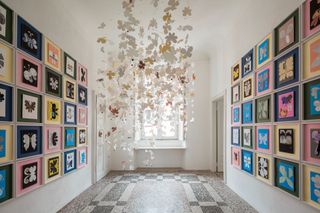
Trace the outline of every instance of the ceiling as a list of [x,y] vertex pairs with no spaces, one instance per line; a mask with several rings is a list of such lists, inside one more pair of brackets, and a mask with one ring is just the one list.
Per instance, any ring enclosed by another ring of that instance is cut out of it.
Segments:
[[[211,48],[214,48],[216,42],[220,42],[221,37],[231,29],[235,19],[236,19],[240,16],[242,11],[246,11],[247,7],[255,1],[253,0],[180,0],[180,3],[184,5],[190,5],[192,9],[192,17],[185,21],[182,16],[178,17],[176,23],[182,22],[190,24],[195,28],[190,35],[190,44],[194,46],[194,54],[200,57],[204,57],[207,56]],[[111,41],[117,42],[117,36],[119,32],[117,28],[117,20],[122,18],[122,9],[121,0],[58,0],[60,4],[69,15],[77,22],[77,26],[81,26],[83,31],[90,40],[91,38],[94,45],[98,36],[106,36]],[[154,18],[162,18],[162,11],[155,9],[152,5],[152,0],[136,0],[136,3],[134,13],[142,22],[147,21],[154,16]],[[102,31],[97,28],[103,21],[106,25],[106,28]],[[161,3],[166,3],[168,0],[160,0]],[[117,45],[114,45],[114,49],[117,49]]]

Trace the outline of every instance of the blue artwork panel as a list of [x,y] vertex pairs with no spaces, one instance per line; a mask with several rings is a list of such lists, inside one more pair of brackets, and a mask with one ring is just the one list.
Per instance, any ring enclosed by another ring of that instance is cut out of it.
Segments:
[[293,165],[285,162],[283,161],[279,161],[277,164],[278,179],[278,183],[279,187],[286,189],[293,192],[295,191],[295,169]]
[[320,84],[317,84],[310,86],[310,114],[313,115],[320,115]]
[[240,122],[240,111],[239,107],[235,107],[234,109],[233,116],[234,114],[233,121],[235,123]]
[[258,87],[257,85],[258,91],[259,93],[263,92],[269,89],[269,69],[265,69],[267,70],[264,70],[258,74]]
[[4,166],[1,166],[0,169],[0,203],[1,203],[11,198],[12,198],[12,165],[8,165]]
[[252,109],[252,102],[247,102],[242,105],[242,123],[245,124],[251,123],[253,122]]
[[269,39],[267,39],[261,43],[258,47],[258,64],[262,64],[263,63],[269,59]]
[[67,173],[72,171],[76,169],[76,150],[70,150],[72,151],[68,151],[64,153],[64,173]]
[[65,131],[65,146],[66,148],[75,147],[76,145],[76,132],[75,128],[66,128]]
[[320,204],[320,173],[318,173],[311,171],[310,174],[310,199],[315,202],[319,204]]
[[12,87],[2,84],[0,84],[0,121],[12,121]]
[[7,179],[6,170],[0,170],[0,199],[3,199],[6,195],[6,181]]
[[2,158],[6,156],[6,130],[2,130],[4,129],[0,130],[0,158]]
[[258,137],[257,135],[258,143],[258,148],[268,150],[269,148],[269,129],[258,129]]
[[243,170],[251,174],[253,174],[253,153],[249,151],[243,150],[242,151],[242,170]]
[[21,158],[33,156],[38,155],[42,153],[42,127],[38,126],[17,126],[17,158]]

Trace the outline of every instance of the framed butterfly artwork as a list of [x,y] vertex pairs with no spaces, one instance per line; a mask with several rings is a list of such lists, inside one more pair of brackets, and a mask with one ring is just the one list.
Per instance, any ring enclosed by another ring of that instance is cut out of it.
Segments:
[[233,106],[232,109],[232,123],[233,125],[237,125],[241,124],[241,106],[239,105],[235,106]]
[[266,155],[258,153],[257,152],[255,161],[256,163],[256,178],[260,180],[271,185],[272,185],[273,179],[273,169],[272,164],[273,166],[272,159],[269,155],[267,155]]
[[303,87],[304,101],[304,103],[303,108],[304,106],[303,112],[304,118],[305,120],[318,119],[320,118],[320,79],[318,79],[304,84]]
[[88,136],[87,129],[86,128],[78,127],[77,128],[77,147],[86,146],[88,142]]
[[275,28],[275,55],[277,55],[283,52],[291,47],[296,44],[299,40],[299,9],[298,9],[291,14],[282,22]]
[[62,75],[61,75],[47,67],[45,69],[45,92],[48,94],[61,98],[62,96]]
[[0,81],[2,81],[8,83],[13,83],[13,49],[10,47],[0,42]]
[[64,105],[64,122],[65,124],[76,125],[77,123],[76,118],[77,120],[76,113],[76,105],[65,102]]
[[249,126],[246,126],[242,127],[242,144],[241,142],[242,147],[248,148],[252,149],[253,147],[253,127]]
[[44,183],[48,183],[61,177],[62,169],[61,153],[57,153],[56,154],[46,155],[44,158]]
[[45,115],[46,115],[45,119],[45,123],[48,124],[61,124],[62,110],[62,106],[60,100],[47,97],[46,95],[45,97]]
[[248,77],[244,79],[243,78],[242,85],[242,100],[245,101],[253,98],[253,92],[254,94],[253,87],[253,78],[254,77],[250,76]]
[[45,126],[44,131],[44,153],[47,154],[58,152],[62,149],[62,127],[58,126]]
[[87,124],[87,109],[86,107],[78,106],[77,107],[77,124],[81,126],[86,126]]
[[87,105],[88,99],[87,88],[86,88],[82,86],[78,85],[78,101],[80,104]]
[[33,156],[42,154],[42,127],[38,126],[17,126],[17,130],[16,135],[17,139],[16,140],[17,146],[16,144],[17,159]]
[[13,101],[13,91],[12,87],[8,86],[9,85],[0,84],[0,121],[5,121],[9,122],[13,120],[12,110],[13,104],[12,105]]
[[242,124],[249,124],[253,123],[253,105],[252,101],[248,101],[250,102],[243,103],[241,108],[242,110]]
[[272,34],[268,34],[262,41],[258,43],[255,49],[256,70],[257,69],[258,69],[270,62],[272,58]]
[[82,65],[78,63],[78,76],[77,74],[78,79],[78,83],[84,86],[88,86],[88,72],[87,68]]
[[304,165],[303,168],[303,183],[304,191],[303,196],[304,194],[303,200],[309,204],[310,205],[318,209],[320,209],[320,187],[318,183],[319,183],[320,175],[320,168],[318,167],[313,166],[309,165]]
[[76,170],[77,162],[76,163],[77,159],[77,153],[76,151],[78,150],[72,150],[64,152],[64,174],[70,173],[72,171]]
[[275,186],[297,197],[299,197],[299,165],[296,163],[276,158],[275,161]]
[[4,125],[0,124],[0,163],[5,163],[12,160],[13,158],[13,142],[12,144],[13,138],[13,126],[11,125]]
[[307,37],[319,31],[320,27],[320,16],[319,12],[320,8],[320,2],[316,0],[306,0],[303,6],[304,14],[304,37]]
[[303,72],[303,78],[306,79],[312,78],[320,75],[320,50],[319,52],[320,44],[320,34],[305,42],[303,46],[303,58],[304,64],[303,62],[304,67]]
[[232,87],[232,92],[231,90],[232,94],[232,98],[231,103],[234,104],[240,102],[241,97],[240,90],[240,84],[238,84]]
[[255,133],[256,139],[256,150],[260,152],[268,154],[272,154],[272,137],[272,126],[270,125],[260,125],[256,127],[256,135]]
[[64,130],[64,148],[66,149],[76,147],[76,128],[74,127],[65,127]]
[[269,95],[255,100],[256,104],[255,106],[256,114],[255,112],[256,118],[256,123],[260,123],[271,122],[271,96]]
[[71,77],[71,78],[76,80],[77,78],[77,63],[75,59],[70,56],[70,55],[65,52],[64,53],[64,72],[67,76]]
[[278,59],[274,62],[275,69],[274,70],[275,83],[274,85],[275,89],[283,87],[299,81],[299,49],[297,48]]
[[12,44],[13,36],[13,11],[6,5],[2,2],[0,2],[0,12],[2,19],[1,23],[0,24],[0,38],[6,41],[7,42]]
[[31,58],[18,52],[16,54],[16,85],[36,92],[41,92],[42,90],[42,64]]
[[63,96],[66,101],[75,102],[76,102],[77,90],[77,86],[75,81],[73,80],[67,79],[69,78],[64,78],[64,87],[63,85],[64,94]]
[[88,162],[87,149],[86,147],[82,148],[77,149],[77,166],[78,170],[80,168],[82,168],[86,166]]
[[251,73],[254,69],[254,58],[253,60],[254,50],[252,49],[244,56],[243,56],[241,61],[242,67],[242,78],[246,76]]
[[45,55],[45,59],[44,61],[47,66],[55,70],[60,71],[61,71],[61,49],[55,44],[50,40],[47,38],[44,39],[45,47],[45,52],[44,57]]
[[241,149],[236,147],[231,147],[232,155],[232,163],[233,167],[238,168],[236,169],[241,169]]
[[42,119],[41,111],[42,107],[42,96],[40,95],[29,92],[19,89],[17,91],[17,121],[20,122],[24,122],[41,123]]
[[6,165],[0,166],[0,192],[1,190],[0,199],[0,204],[12,198],[13,196],[13,165],[11,164]]
[[42,58],[42,34],[35,28],[23,19],[22,17],[18,16],[17,19],[17,47],[27,53],[41,61]]
[[296,87],[290,88],[279,92],[274,95],[275,105],[275,122],[299,120],[299,88],[297,85]]
[[231,134],[232,132],[231,139],[231,144],[236,146],[240,146],[240,127],[232,127],[232,130]]
[[272,69],[272,65],[267,65],[255,73],[255,77],[256,81],[255,80],[256,94],[258,96],[260,96],[268,93],[271,92],[272,86],[272,73],[273,73]]
[[254,161],[253,157],[253,152],[245,150],[242,150],[241,156],[242,158],[241,166],[243,171],[244,171],[250,174],[253,174],[254,168],[254,164],[253,166]]
[[303,124],[303,141],[304,147],[303,160],[306,161],[310,163],[317,164],[320,166],[320,123],[311,123],[307,124]]
[[300,136],[300,129],[299,124],[293,123],[294,124],[289,123],[291,124],[283,124],[275,125],[274,130],[274,144],[275,148],[274,153],[276,155],[284,158],[296,160],[300,160],[300,144],[299,140]]
[[40,158],[32,158],[34,159],[23,160],[25,161],[20,161],[16,163],[16,194],[18,197],[24,194],[34,190],[42,185],[42,159]]

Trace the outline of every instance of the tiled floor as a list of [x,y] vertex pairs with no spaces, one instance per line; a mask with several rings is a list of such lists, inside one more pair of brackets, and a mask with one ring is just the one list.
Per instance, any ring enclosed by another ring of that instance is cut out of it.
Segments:
[[245,212],[257,212],[226,186],[222,183],[221,175],[209,173],[179,172],[167,172],[147,173],[143,172],[137,173],[118,173],[112,173],[84,192],[59,211],[63,213],[81,212],[86,213],[115,213],[119,212],[140,213],[200,213]]

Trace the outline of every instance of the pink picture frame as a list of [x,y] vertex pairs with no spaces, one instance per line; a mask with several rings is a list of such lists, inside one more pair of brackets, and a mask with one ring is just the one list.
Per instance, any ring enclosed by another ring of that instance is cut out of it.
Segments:
[[303,32],[305,38],[306,37],[307,37],[315,33],[320,30],[320,25],[316,27],[311,30],[310,27],[310,4],[311,0],[306,0],[304,4],[304,31],[303,29],[304,33]]
[[[236,147],[233,147],[231,148],[232,152],[232,163],[233,167],[238,168],[236,169],[241,169],[241,149]],[[236,159],[236,155],[238,156]]]
[[[255,132],[255,147],[257,151],[263,153],[268,154],[272,154],[273,147],[272,126],[270,125],[260,125],[256,127]],[[259,143],[259,133],[258,135],[259,130],[268,130],[268,139],[267,137],[268,143],[268,149],[262,148],[261,149],[258,143]]]
[[[77,168],[79,169],[85,167],[88,163],[88,152],[87,147],[82,147],[84,148],[78,148],[77,151]],[[85,163],[81,163],[82,152],[85,152]]]
[[[303,126],[304,148],[303,156],[303,160],[308,162],[320,165],[320,158],[316,159],[318,158],[312,157],[312,155],[311,150],[315,151],[312,147],[311,143],[312,131],[313,130],[319,129],[320,131],[320,123],[312,123],[308,124],[304,124]],[[320,141],[318,141],[318,145],[320,146]]]
[[[270,65],[265,66],[259,70],[255,73],[255,88],[256,96],[261,96],[271,92],[272,88],[273,71],[272,64],[268,64]],[[267,86],[265,80],[264,82],[264,77],[266,77],[266,73],[268,73],[268,84]],[[264,91],[261,91],[262,90]]]
[[86,126],[87,124],[87,120],[88,116],[87,109],[86,107],[78,106],[77,109],[77,124],[79,125]]
[[[16,196],[18,197],[22,195],[32,191],[38,188],[42,185],[42,162],[41,158],[32,158],[34,159],[23,160],[25,161],[20,161],[16,163]],[[33,163],[37,165],[37,171],[36,178],[37,182],[34,184],[26,188],[23,188],[23,183],[24,175],[22,169],[23,171],[23,166],[30,164],[34,164]]]
[[[41,92],[42,90],[42,64],[38,62],[30,57],[23,54],[17,51],[16,56],[16,82],[17,86],[18,86],[37,92]],[[35,84],[38,86],[32,85],[32,82],[34,82],[35,82],[34,77],[34,70],[38,71],[37,72],[37,76],[36,79],[37,83]],[[28,83],[24,82],[22,76],[25,76],[32,81]],[[37,69],[33,69],[35,68],[31,66],[27,66],[31,64],[37,66]],[[26,69],[26,70],[23,69],[27,68]]]
[[[88,72],[87,68],[79,63],[77,63],[77,80],[79,84],[84,86],[88,86]],[[85,72],[85,74],[82,73]]]
[[[49,125],[51,126],[45,126],[44,131],[44,142],[43,146],[44,148],[44,153],[47,154],[53,153],[61,151],[62,147],[63,136],[62,127],[58,126],[53,126]],[[55,139],[57,140],[57,144],[55,144],[52,140],[55,138],[52,138],[54,133],[58,133],[54,136],[59,137]]]

